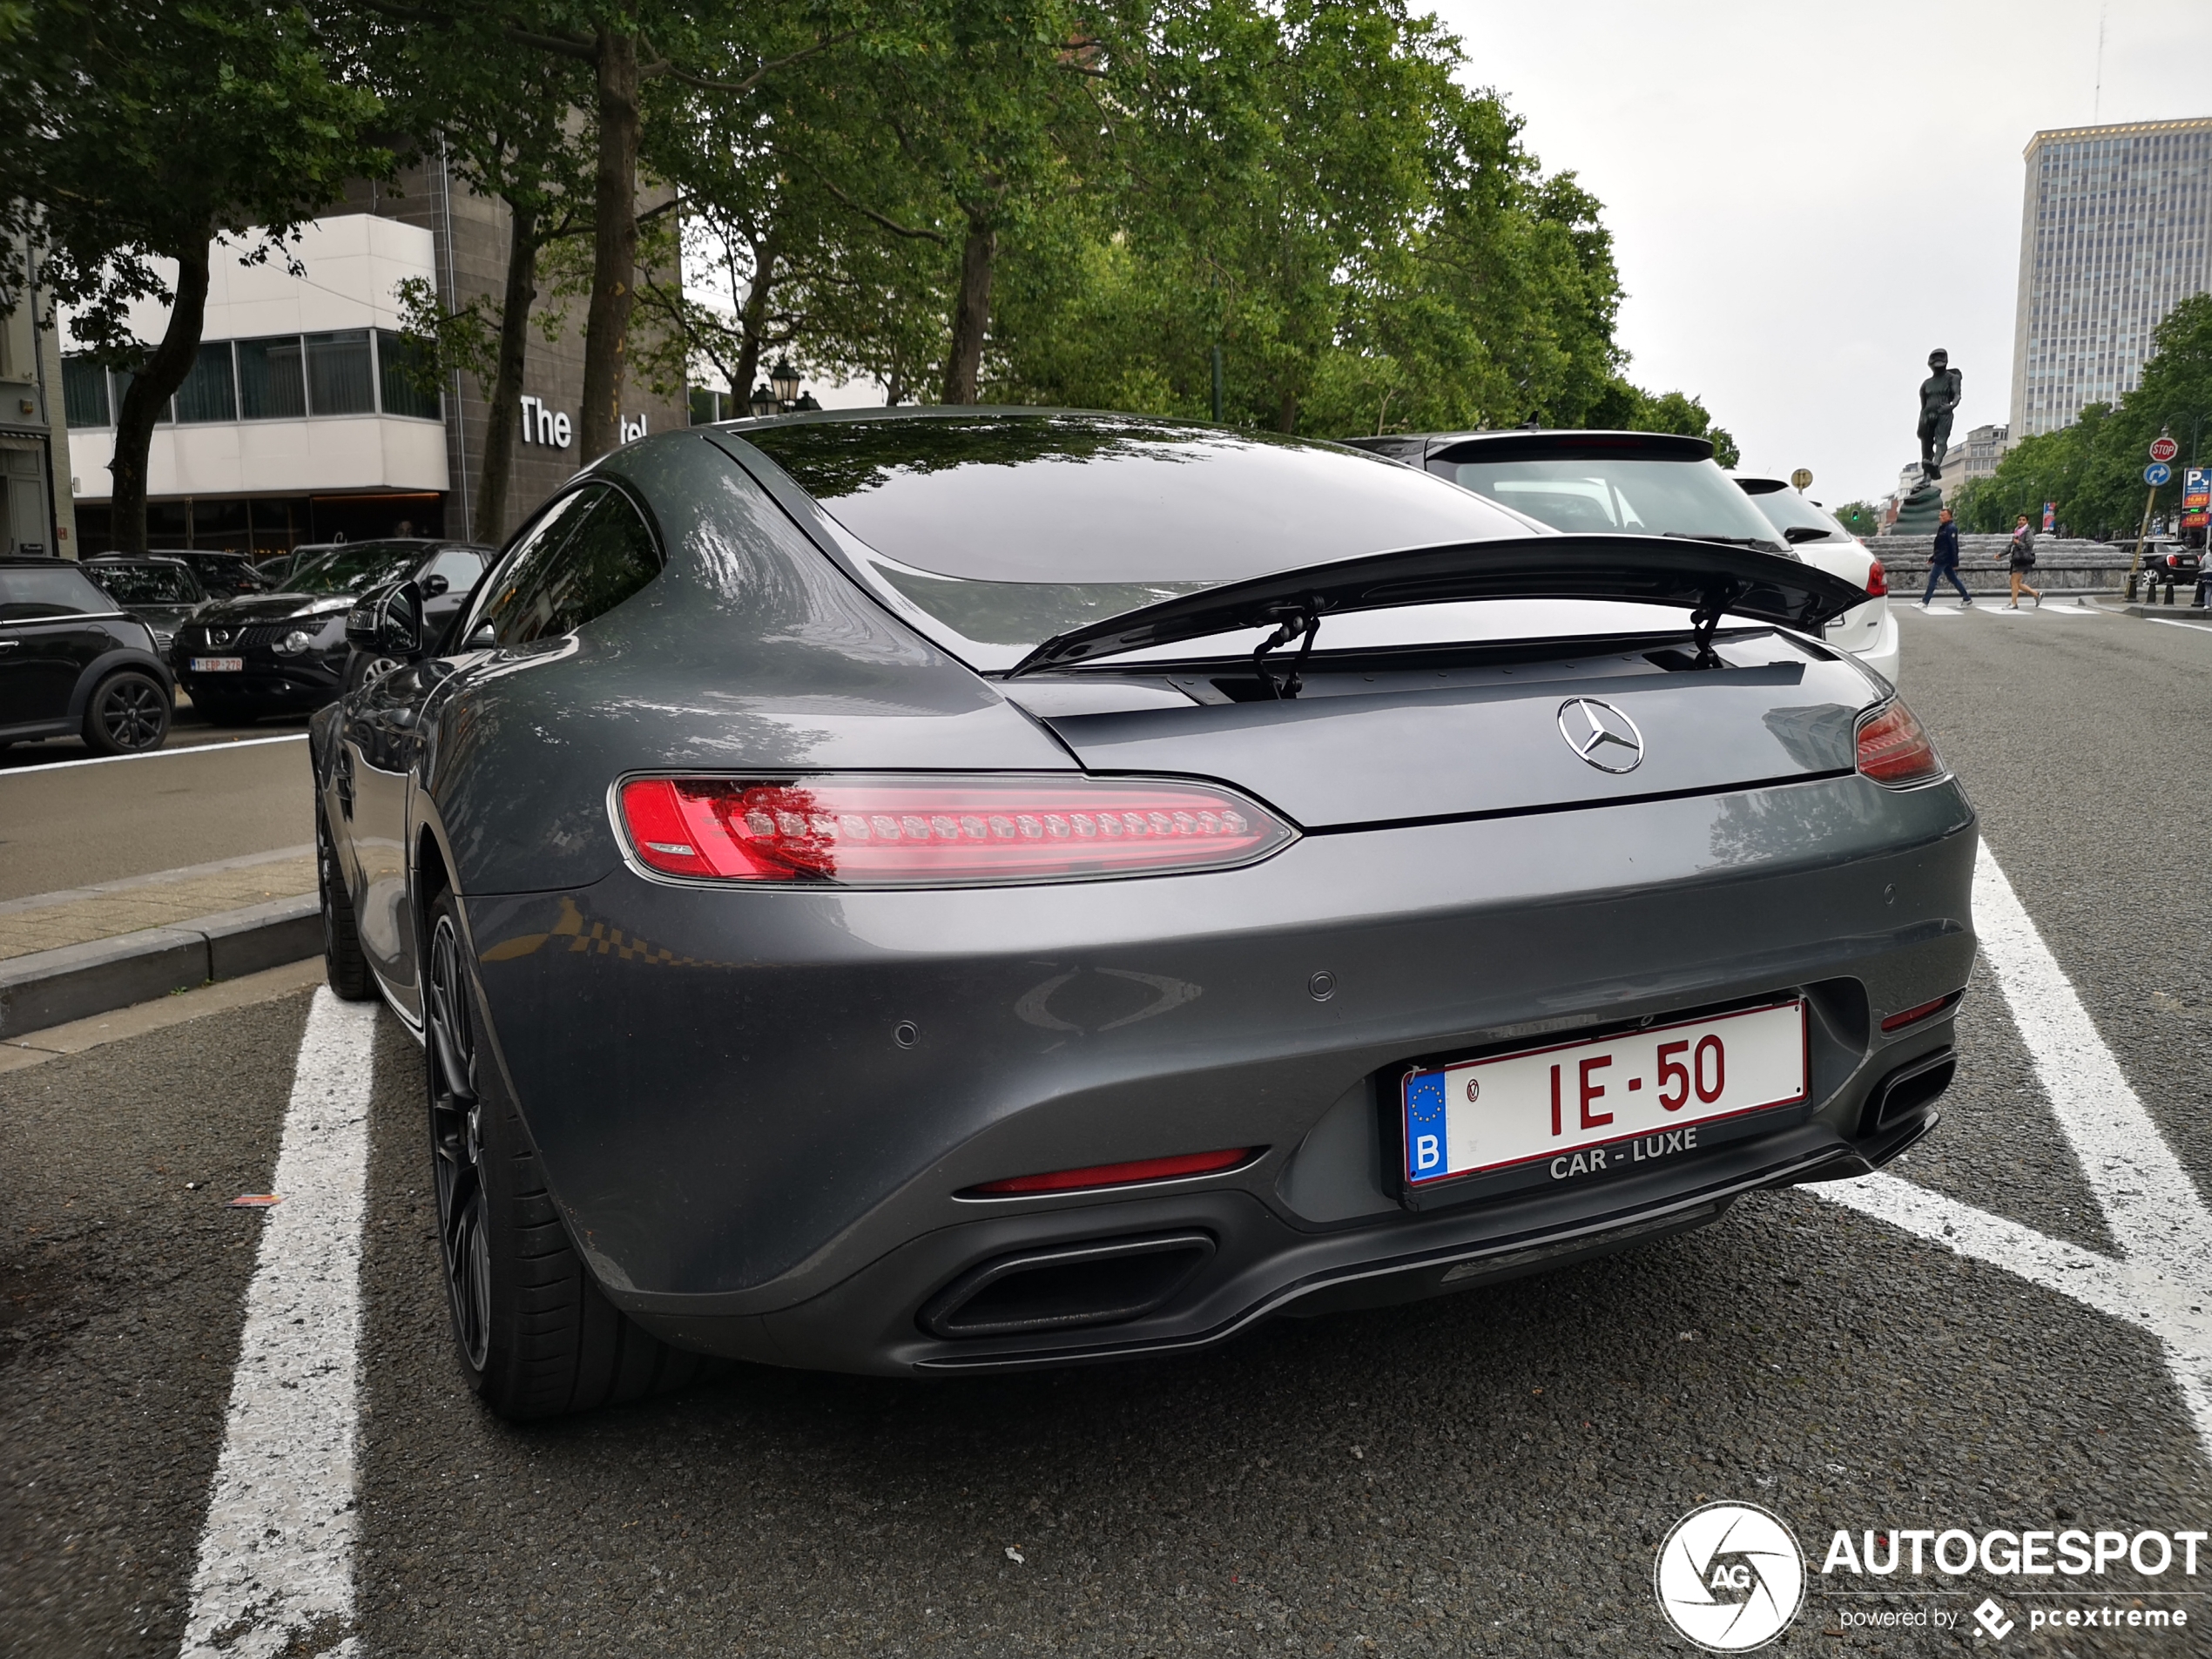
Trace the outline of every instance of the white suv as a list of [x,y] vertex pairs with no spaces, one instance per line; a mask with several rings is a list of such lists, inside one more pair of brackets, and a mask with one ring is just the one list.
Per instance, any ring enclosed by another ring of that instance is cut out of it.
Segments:
[[1783,534],[1800,559],[1866,590],[1870,598],[1827,626],[1827,642],[1851,651],[1895,684],[1898,675],[1898,626],[1889,613],[1886,576],[1879,558],[1842,527],[1832,515],[1781,480],[1739,477],[1735,480],[1768,521]]

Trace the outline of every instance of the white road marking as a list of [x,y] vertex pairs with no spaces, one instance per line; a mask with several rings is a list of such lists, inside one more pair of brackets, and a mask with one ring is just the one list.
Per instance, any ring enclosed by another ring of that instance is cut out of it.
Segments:
[[2121,1253],[2116,1260],[1887,1176],[1819,1185],[1817,1193],[2137,1325],[2155,1336],[2209,1457],[2212,1450],[2212,1212],[2131,1086],[1986,844],[1980,847],[1974,883],[1974,915],[1981,948],[2034,1066],[2039,1082]]
[[375,1006],[340,1002],[327,988],[315,992],[301,1042],[273,1186],[285,1202],[266,1211],[223,1442],[199,1548],[182,1654],[185,1659],[269,1659],[297,1641],[347,1659],[357,1655],[353,1572],[361,1248]]
[[144,753],[86,758],[0,769],[0,779],[52,770],[100,765],[115,764],[226,752],[237,748],[306,741],[308,734],[302,732],[255,738],[234,739],[158,750]]
[[2212,631],[2212,622],[2200,623],[2153,617],[2147,617],[2141,619],[2161,625],[2174,626],[2194,631],[2202,632]]

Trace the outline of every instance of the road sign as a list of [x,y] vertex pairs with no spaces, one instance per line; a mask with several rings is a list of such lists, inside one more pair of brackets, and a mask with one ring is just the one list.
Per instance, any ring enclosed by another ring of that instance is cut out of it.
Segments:
[[2152,442],[2149,448],[2149,455],[2152,461],[2159,462],[2169,462],[2178,455],[2178,442],[2168,436],[2162,435]]
[[1813,482],[1813,475],[1810,469],[1800,468],[1794,471],[1791,476],[1791,482],[1793,488],[1801,492],[1810,489]]
[[2162,462],[2155,462],[2144,469],[2143,477],[2147,484],[2155,488],[2165,485],[2172,476],[2171,468]]
[[2212,507],[2212,469],[2190,468],[2184,470],[2182,507],[2185,512],[2201,511]]
[[2181,527],[2184,529],[2204,529],[2208,527],[2208,521],[2212,521],[2212,513],[2200,511],[2183,514],[2181,518]]

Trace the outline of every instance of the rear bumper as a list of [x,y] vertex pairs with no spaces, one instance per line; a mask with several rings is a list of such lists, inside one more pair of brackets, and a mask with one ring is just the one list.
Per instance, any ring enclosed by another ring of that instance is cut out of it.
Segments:
[[[1898,795],[1851,777],[1724,796],[1308,838],[1264,865],[1213,875],[993,891],[849,894],[699,890],[619,873],[574,893],[470,897],[465,904],[494,1043],[575,1239],[616,1304],[680,1345],[782,1363],[886,1372],[1045,1363],[1217,1341],[1265,1315],[1426,1295],[1699,1224],[1743,1190],[1871,1169],[1927,1126],[1927,1103],[1875,1131],[1867,1105],[1885,1079],[1948,1043],[1949,1015],[1885,1039],[1878,1018],[1963,987],[1972,960],[1973,812],[1952,784]],[[1537,1169],[1411,1208],[1399,1202],[1378,1081],[1406,1062],[1794,991],[1813,1000],[1814,1100],[1710,1136],[1696,1152],[1566,1181]],[[1211,1257],[1158,1309],[1111,1327],[950,1340],[923,1334],[917,1316],[951,1282],[1008,1252],[1190,1230],[1213,1240]],[[1233,1146],[1265,1148],[1247,1167],[1166,1187],[981,1201],[955,1195],[1001,1177]]]

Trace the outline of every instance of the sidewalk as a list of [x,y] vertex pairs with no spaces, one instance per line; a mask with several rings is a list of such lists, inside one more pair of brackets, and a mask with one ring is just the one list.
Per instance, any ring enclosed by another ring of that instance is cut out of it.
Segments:
[[314,851],[308,844],[0,901],[0,1036],[12,1036],[216,981],[230,980],[311,956],[321,948]]

